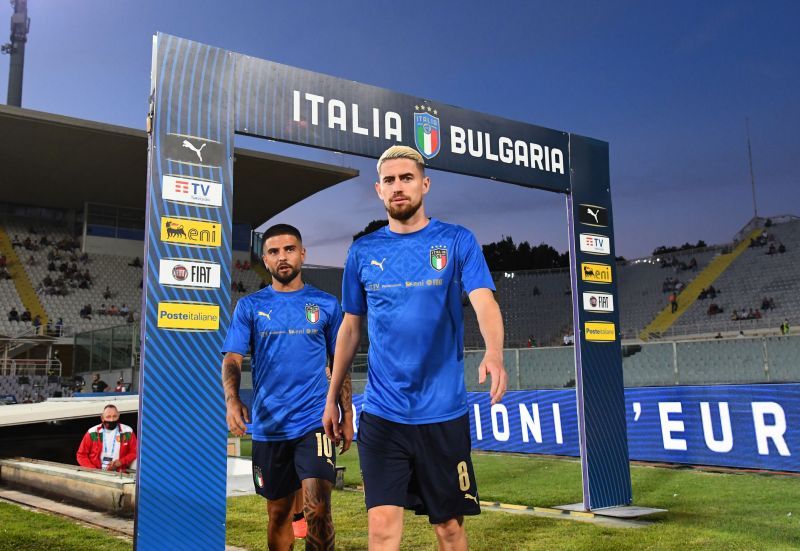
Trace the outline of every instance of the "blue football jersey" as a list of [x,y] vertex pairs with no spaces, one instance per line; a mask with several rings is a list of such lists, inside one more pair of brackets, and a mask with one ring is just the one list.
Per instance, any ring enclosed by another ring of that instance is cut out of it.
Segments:
[[326,373],[327,355],[333,355],[336,337],[342,317],[341,309],[335,297],[306,283],[300,291],[278,292],[269,286],[240,300],[235,309],[222,351],[245,355],[250,351],[252,355],[253,399],[251,415],[253,440],[262,441],[288,440],[299,437],[320,426],[328,389]]
[[354,315],[367,315],[370,344],[368,356],[368,381],[364,395],[364,410],[394,422],[410,424],[423,424],[450,420],[467,413],[467,403],[463,367],[463,314],[462,291],[470,292],[479,288],[495,289],[481,249],[472,233],[463,227],[431,219],[426,228],[410,234],[397,234],[385,227],[359,239],[351,246],[345,267],[343,283],[343,310]]

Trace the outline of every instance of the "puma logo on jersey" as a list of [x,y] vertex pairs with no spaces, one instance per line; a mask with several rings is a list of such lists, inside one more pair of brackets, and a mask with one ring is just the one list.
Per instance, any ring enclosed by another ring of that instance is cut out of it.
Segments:
[[477,497],[472,495],[468,493],[465,493],[464,496],[465,499],[469,499],[474,501],[477,504],[479,504]]
[[376,260],[371,260],[371,261],[370,265],[379,267],[382,272],[384,270],[383,265],[386,259],[387,258],[383,258],[381,262],[379,262]]
[[271,321],[271,314],[272,310],[268,311],[270,312],[265,313],[261,311],[258,311],[258,315],[261,316],[265,317],[269,320]]

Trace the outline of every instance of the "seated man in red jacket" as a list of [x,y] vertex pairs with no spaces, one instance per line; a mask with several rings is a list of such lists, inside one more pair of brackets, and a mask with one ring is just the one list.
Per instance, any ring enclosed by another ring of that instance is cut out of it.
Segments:
[[136,458],[137,440],[132,428],[119,422],[119,411],[113,404],[109,404],[104,407],[101,417],[101,423],[89,429],[83,438],[77,452],[77,462],[84,467],[113,471],[124,472]]

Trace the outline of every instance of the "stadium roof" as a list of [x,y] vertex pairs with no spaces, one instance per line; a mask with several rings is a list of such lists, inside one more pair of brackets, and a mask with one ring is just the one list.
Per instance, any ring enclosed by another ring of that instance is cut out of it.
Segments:
[[138,395],[106,395],[69,398],[51,398],[44,402],[32,404],[21,404],[9,405],[0,407],[0,427],[32,423],[89,417],[98,418],[106,404],[114,402],[120,413],[138,412],[139,400]]
[[[145,208],[148,137],[144,131],[4,105],[0,105],[0,148],[6,161],[2,170],[3,185],[0,200],[10,203],[68,209],[82,209],[85,201],[132,208]],[[233,220],[257,226],[292,205],[322,190],[359,175],[358,170],[271,154],[235,148]]]

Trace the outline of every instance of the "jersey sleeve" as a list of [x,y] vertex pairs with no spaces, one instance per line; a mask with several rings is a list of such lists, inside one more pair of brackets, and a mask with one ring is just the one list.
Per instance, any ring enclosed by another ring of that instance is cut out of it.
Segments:
[[328,356],[333,357],[335,349],[337,334],[342,321],[342,310],[339,304],[334,300],[332,303],[332,307],[329,316],[329,320],[325,328],[325,337]]
[[250,310],[247,306],[247,300],[240,300],[236,305],[228,331],[221,352],[224,354],[228,352],[238,353],[244,356],[249,352],[250,344],[251,330],[252,326],[251,321]]
[[356,247],[352,246],[349,250],[343,273],[342,294],[342,307],[344,312],[360,316],[365,314],[367,310],[366,294],[360,279]]
[[457,251],[463,289],[469,294],[476,289],[483,288],[487,288],[494,291],[495,287],[486,261],[479,244],[473,233],[466,229],[462,229],[462,233],[458,242]]

